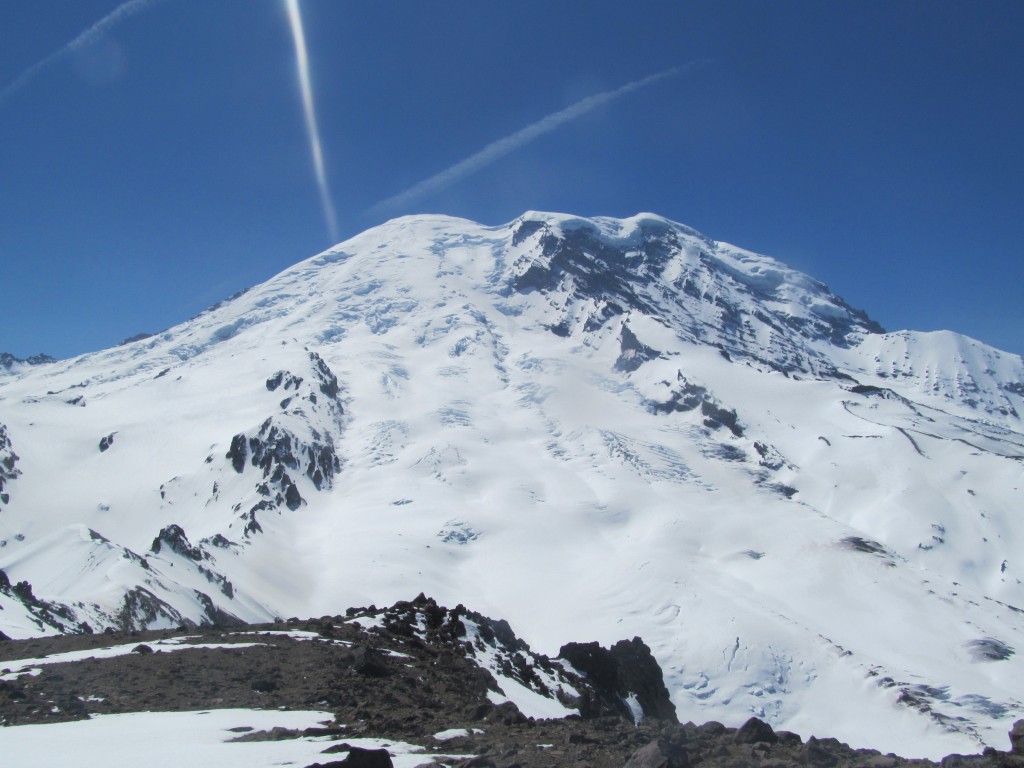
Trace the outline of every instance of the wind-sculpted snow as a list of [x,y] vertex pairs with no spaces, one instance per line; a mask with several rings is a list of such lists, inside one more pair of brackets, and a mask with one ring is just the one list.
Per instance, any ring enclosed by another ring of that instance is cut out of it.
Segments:
[[497,228],[442,216],[399,218],[315,256],[167,331],[76,359],[20,368],[0,380],[0,468],[9,457],[0,510],[0,631],[15,635],[334,614],[352,605],[387,604],[419,591],[509,618],[532,646],[550,653],[569,635],[609,642],[640,634],[661,664],[679,718],[741,724],[752,714],[795,732],[831,733],[854,744],[929,756],[971,750],[1005,735],[1024,689],[1024,522],[1019,513],[1024,470],[1024,361],[953,333],[886,332],[810,276],[648,213],[621,220],[532,213]]

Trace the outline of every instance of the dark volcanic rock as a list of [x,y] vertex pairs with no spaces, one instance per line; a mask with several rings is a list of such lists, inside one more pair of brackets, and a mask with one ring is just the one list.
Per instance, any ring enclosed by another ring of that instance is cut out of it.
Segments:
[[972,658],[976,661],[999,661],[1009,659],[1014,653],[1014,649],[1004,642],[993,638],[984,638],[976,640],[970,641],[966,644]]
[[56,362],[56,358],[45,354],[38,354],[23,359],[6,352],[0,354],[0,370],[9,370],[16,365],[23,365],[36,366]]
[[87,624],[78,621],[70,608],[66,605],[41,599],[34,594],[30,581],[24,580],[12,585],[6,573],[0,568],[0,592],[20,602],[32,617],[33,621],[42,629],[47,627],[62,633],[92,632]]
[[136,342],[145,340],[153,337],[155,334],[144,332],[140,332],[122,340],[116,346],[124,346]]
[[[793,313],[784,310],[788,281],[783,274],[753,276],[733,267],[728,253],[723,254],[721,245],[695,232],[654,217],[638,217],[631,232],[610,235],[593,222],[574,220],[554,222],[522,221],[514,232],[513,243],[521,247],[518,275],[508,283],[512,292],[544,294],[558,311],[546,327],[560,337],[600,329],[610,318],[634,313],[671,320],[678,332],[698,342],[718,344],[726,355],[783,372],[832,377],[841,375],[809,342],[824,341],[847,349],[865,334],[884,332],[878,324],[837,297],[824,284],[810,280],[803,286],[829,309],[821,312]],[[620,370],[630,370],[635,361],[629,354],[620,357]]]
[[625,764],[625,768],[687,768],[690,764],[686,750],[663,739],[659,739],[650,743],[636,751]]
[[164,547],[186,558],[197,562],[203,559],[202,551],[197,547],[192,545],[187,538],[183,529],[174,523],[162,529],[151,545],[151,552],[158,555]]
[[701,411],[705,418],[703,423],[708,427],[714,429],[724,426],[730,430],[734,436],[738,437],[743,435],[743,428],[739,425],[736,411],[724,408],[710,400],[706,399],[701,403]]
[[282,369],[265,380],[267,391],[285,390],[289,395],[278,403],[281,411],[266,418],[254,432],[235,433],[225,456],[236,473],[244,474],[250,466],[258,470],[261,477],[253,487],[258,500],[247,502],[248,510],[242,511],[242,502],[236,508],[245,522],[244,530],[246,537],[262,531],[258,518],[263,512],[299,509],[305,503],[299,483],[303,474],[317,491],[332,487],[334,477],[342,469],[333,438],[344,428],[340,386],[336,376],[317,353],[309,352],[310,369],[306,377]]
[[836,739],[821,739],[811,736],[799,752],[799,759],[801,764],[812,766],[816,768],[828,768],[837,764],[839,760],[837,747],[842,746]]
[[[318,381],[319,389],[321,393],[332,399],[336,399],[340,391],[339,383],[336,376],[330,369],[322,358],[316,352],[310,352],[309,356],[314,368]],[[338,404],[339,409],[342,407]]]
[[1020,755],[1024,755],[1024,720],[1017,720],[1014,724],[1010,732],[1011,750],[1014,754]]
[[0,422],[0,506],[9,503],[10,497],[8,487],[11,481],[17,478],[22,472],[16,467],[20,457],[15,453],[5,425]]
[[761,742],[774,743],[779,740],[771,726],[755,717],[751,717],[736,733],[735,740],[738,743],[748,744]]
[[333,761],[325,764],[317,763],[312,764],[309,768],[393,768],[393,762],[389,753],[384,749],[367,749],[351,746],[347,756],[342,761]]
[[244,470],[248,452],[247,447],[247,441],[244,434],[237,434],[232,438],[226,458],[230,458],[235,472],[240,473]]
[[717,401],[706,388],[689,381],[679,370],[675,382],[663,381],[662,385],[668,389],[664,399],[646,401],[645,406],[653,413],[689,412],[699,408],[703,419],[703,424],[710,429],[727,428],[734,436],[739,437],[745,434],[736,410],[727,408]]
[[630,696],[634,696],[642,709],[643,717],[676,722],[676,712],[664,683],[661,670],[646,644],[636,637],[629,641],[620,641],[610,649],[601,648],[597,643],[570,643],[560,649],[559,658],[566,660],[576,669],[585,674],[597,690],[598,700],[588,702],[580,709],[584,717],[612,713],[632,718],[633,714],[626,702]]
[[628,325],[623,324],[620,336],[620,354],[615,364],[615,369],[624,372],[631,372],[637,370],[643,363],[658,357],[661,352],[643,344],[631,330]]
[[268,391],[274,391],[283,386],[285,390],[297,389],[302,384],[303,379],[287,371],[282,371],[277,372],[266,380],[266,387]]
[[364,676],[374,678],[379,678],[386,677],[389,673],[388,667],[383,661],[383,657],[374,649],[363,646],[356,646],[352,652],[352,658],[351,665],[353,670],[357,673]]
[[848,536],[841,539],[840,544],[842,547],[855,551],[875,555],[881,558],[888,566],[895,566],[895,559],[892,553],[883,545],[876,541],[857,536]]
[[[313,709],[333,711],[335,724],[303,730],[281,728],[240,733],[240,742],[324,738],[322,766],[391,765],[387,750],[358,750],[345,741],[364,737],[410,742],[430,753],[444,753],[443,765],[506,768],[789,768],[933,768],[939,764],[854,749],[832,738],[801,739],[753,717],[738,729],[711,722],[699,726],[654,716],[661,693],[661,674],[641,640],[624,641],[606,650],[595,644],[570,644],[567,653],[587,676],[563,678],[583,695],[588,715],[549,720],[528,718],[512,703],[491,703],[498,684],[512,675],[544,696],[540,678],[547,674],[573,674],[562,665],[530,651],[505,622],[492,620],[458,606],[449,610],[422,596],[387,608],[352,609],[348,615],[236,628],[200,628],[38,638],[0,643],[0,670],[16,667],[12,660],[124,645],[135,648],[136,653],[41,666],[38,674],[6,674],[0,685],[0,723],[11,725],[81,719],[100,714],[142,711],[191,711],[220,708]],[[984,755],[951,756],[942,761],[943,768],[1024,768],[1024,720],[1011,731],[1012,753],[988,749]],[[637,725],[621,698],[627,690],[641,702],[647,717]],[[439,743],[433,734],[459,728],[463,734]],[[367,674],[362,665],[370,661],[382,674]],[[486,667],[496,659],[500,668],[497,679]],[[215,643],[219,648],[188,647]],[[526,662],[512,662],[518,653]]]

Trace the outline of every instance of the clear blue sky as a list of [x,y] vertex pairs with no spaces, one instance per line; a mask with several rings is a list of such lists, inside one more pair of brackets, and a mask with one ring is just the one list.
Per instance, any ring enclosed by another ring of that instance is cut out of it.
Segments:
[[[618,216],[649,210],[808,271],[889,329],[952,329],[1020,354],[1024,348],[1024,2],[844,2],[517,0],[504,2],[301,0],[326,173],[342,239],[395,215],[431,211],[500,224],[529,209]],[[62,357],[103,348],[141,331],[160,331],[330,245],[304,125],[295,51],[283,0],[156,0],[43,66],[0,100],[0,351]],[[0,90],[123,4],[117,0],[0,0]],[[586,98],[700,58],[713,62],[627,93],[561,125],[441,190],[386,210],[373,207],[502,138]]]

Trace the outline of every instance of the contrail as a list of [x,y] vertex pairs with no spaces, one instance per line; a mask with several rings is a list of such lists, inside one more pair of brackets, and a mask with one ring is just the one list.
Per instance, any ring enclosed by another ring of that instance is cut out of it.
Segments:
[[325,218],[332,244],[339,240],[336,215],[330,197],[324,166],[322,150],[314,106],[309,71],[307,49],[299,6],[299,0],[286,0],[287,12],[296,50],[297,65],[306,124],[317,181]]
[[367,212],[380,215],[441,190],[474,173],[544,134],[551,132],[565,123],[580,117],[600,106],[652,84],[681,74],[694,68],[707,64],[710,60],[698,60],[653,74],[615,89],[587,97],[560,111],[553,113],[510,135],[493,142],[474,154],[398,194],[374,204]]
[[123,20],[139,13],[162,0],[129,0],[120,5],[107,15],[95,23],[64,46],[30,67],[0,91],[0,105],[31,82],[38,74],[61,59],[68,54],[85,47],[99,39],[103,34]]

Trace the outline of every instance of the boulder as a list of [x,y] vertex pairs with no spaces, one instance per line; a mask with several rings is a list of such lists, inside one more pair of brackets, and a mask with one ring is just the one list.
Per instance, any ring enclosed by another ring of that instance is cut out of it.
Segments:
[[833,752],[832,748],[839,743],[832,739],[821,739],[811,736],[799,753],[799,760],[801,764],[811,766],[815,768],[830,768],[838,763],[838,758]]
[[1010,731],[1009,734],[1011,745],[1011,752],[1014,754],[1024,754],[1024,720],[1017,720]]
[[775,743],[779,740],[770,725],[755,717],[751,717],[736,732],[734,738],[737,743],[746,744],[751,744],[760,742]]
[[689,764],[689,757],[687,751],[681,745],[665,739],[658,739],[647,744],[634,752],[625,765],[625,768],[687,768]]
[[393,763],[390,754],[384,749],[365,749],[353,746],[349,748],[348,755],[342,761],[333,761],[325,764],[317,763],[307,766],[307,768],[393,768]]

